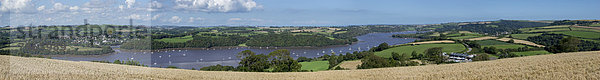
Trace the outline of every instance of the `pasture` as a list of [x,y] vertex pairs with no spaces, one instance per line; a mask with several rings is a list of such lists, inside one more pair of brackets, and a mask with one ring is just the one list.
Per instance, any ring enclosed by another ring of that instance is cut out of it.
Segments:
[[377,52],[375,52],[375,55],[387,58],[390,58],[391,56],[391,52],[395,52],[401,54],[409,54],[409,55],[414,51],[415,51],[420,54],[423,54],[424,51],[430,48],[438,47],[442,47],[443,48],[442,51],[445,52],[462,52],[466,50],[466,48],[464,45],[456,43],[452,43],[454,44],[424,44],[411,46],[411,45],[404,46],[400,46],[392,48]]
[[600,33],[596,32],[592,32],[580,31],[562,31],[558,32],[550,32],[552,33],[559,34],[563,34],[576,37],[585,38],[592,39],[596,39],[600,38]]
[[301,70],[307,70],[311,71],[309,70],[318,71],[327,70],[329,66],[329,62],[327,61],[312,61],[310,62],[300,62],[301,66],[302,64]]
[[498,49],[502,49],[517,48],[524,47],[527,45],[522,45],[510,43],[503,42],[495,40],[480,40],[482,41],[478,41],[476,42],[482,46],[480,47],[492,47],[492,46],[497,48]]
[[161,41],[171,43],[183,43],[188,41],[193,40],[193,37],[190,35],[182,37],[169,38],[157,39],[157,41]]

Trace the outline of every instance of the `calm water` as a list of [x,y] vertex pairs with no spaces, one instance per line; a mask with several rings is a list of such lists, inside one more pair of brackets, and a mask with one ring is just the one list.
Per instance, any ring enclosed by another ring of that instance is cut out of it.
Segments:
[[129,60],[139,61],[143,64],[154,67],[159,67],[176,66],[180,68],[190,69],[193,68],[199,69],[199,68],[218,64],[232,66],[236,66],[240,60],[236,57],[237,53],[246,50],[250,50],[257,53],[262,54],[267,54],[272,51],[279,49],[287,49],[291,52],[291,56],[295,58],[304,56],[309,58],[322,56],[324,54],[329,54],[332,52],[338,53],[342,53],[367,50],[384,42],[385,42],[391,45],[413,42],[416,39],[406,38],[392,38],[391,35],[396,34],[413,34],[417,31],[409,31],[405,32],[381,33],[372,33],[356,37],[359,41],[353,44],[349,45],[344,45],[321,47],[284,47],[286,48],[278,47],[223,47],[215,48],[193,49],[177,49],[165,50],[150,52],[128,51],[124,51],[115,49],[116,53],[112,54],[105,55],[99,56],[79,56],[57,57],[52,57],[56,59],[79,61],[90,61],[94,60],[99,61]]

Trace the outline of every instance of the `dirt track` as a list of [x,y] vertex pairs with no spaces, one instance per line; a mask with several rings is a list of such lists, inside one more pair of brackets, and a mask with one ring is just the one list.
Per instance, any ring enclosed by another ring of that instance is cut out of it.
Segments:
[[379,80],[383,79],[390,80],[413,79],[492,79],[526,79],[549,80],[581,79],[592,80],[600,80],[600,50],[593,52],[588,52],[570,53],[546,55],[522,57],[479,62],[438,65],[387,68],[360,70],[321,71],[319,72],[299,72],[277,73],[249,72],[238,72],[200,71],[176,69],[153,68],[100,63],[67,61],[59,60],[36,58],[28,58],[0,55],[0,68],[2,73],[0,79],[75,79],[80,80],[99,79],[103,80],[112,79],[126,80],[133,79],[186,79],[203,80],[226,79],[242,80],[251,79],[273,79],[277,80],[286,79],[301,79],[310,80],[333,79],[354,79]]

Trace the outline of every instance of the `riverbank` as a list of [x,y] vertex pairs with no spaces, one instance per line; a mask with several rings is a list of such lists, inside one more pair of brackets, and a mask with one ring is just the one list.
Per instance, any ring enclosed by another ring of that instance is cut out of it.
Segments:
[[236,80],[243,79],[257,79],[261,80],[268,79],[303,79],[307,80],[322,79],[556,79],[560,80],[569,79],[600,79],[600,58],[600,51],[593,51],[591,52],[581,52],[534,56],[521,57],[496,60],[466,63],[404,67],[384,68],[360,70],[344,70],[311,72],[295,72],[277,73],[255,72],[238,72],[216,71],[202,71],[178,69],[155,68],[149,67],[131,66],[114,64],[100,63],[81,61],[70,61],[49,59],[37,58],[30,58],[0,55],[0,71],[5,75],[0,75],[1,79],[203,79],[207,80],[222,79],[232,79]]

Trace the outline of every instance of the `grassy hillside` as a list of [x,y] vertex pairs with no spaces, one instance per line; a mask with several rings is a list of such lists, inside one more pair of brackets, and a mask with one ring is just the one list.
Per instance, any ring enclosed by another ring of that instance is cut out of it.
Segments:
[[184,79],[206,79],[210,80],[219,79],[257,79],[261,80],[268,79],[299,79],[310,80],[333,79],[357,79],[378,80],[427,79],[425,80],[438,79],[532,79],[543,80],[554,79],[558,80],[575,79],[579,79],[596,80],[600,79],[600,58],[600,51],[586,52],[569,53],[523,57],[477,62],[452,64],[403,67],[386,68],[359,70],[344,70],[311,72],[295,72],[277,73],[255,72],[239,72],[217,71],[201,71],[178,69],[155,68],[91,62],[84,62],[57,60],[38,58],[28,58],[0,55],[0,71],[5,75],[0,75],[0,79],[97,79],[167,79],[171,80]]
[[550,33],[560,34],[564,34],[566,35],[578,37],[585,38],[597,39],[600,38],[600,33],[596,32],[592,32],[580,31],[561,31],[557,32],[552,32]]
[[540,55],[549,54],[553,54],[549,52],[544,50],[540,50],[538,51],[532,51],[518,52],[511,52],[517,55],[525,56]]
[[311,71],[309,70],[318,71],[327,70],[329,66],[329,62],[327,61],[312,61],[310,62],[300,62],[301,66],[302,64],[301,70],[307,70]]
[[492,47],[492,46],[497,48],[498,49],[503,49],[516,48],[525,47],[525,45],[522,45],[510,43],[503,42],[495,40],[480,40],[482,41],[477,41],[477,44],[478,42],[481,46],[482,47]]
[[160,41],[172,43],[183,43],[188,41],[193,40],[193,37],[190,35],[182,37],[168,38],[158,39],[155,41]]
[[395,52],[401,54],[408,54],[410,55],[413,51],[417,51],[415,52],[422,54],[426,49],[436,47],[442,47],[444,52],[461,52],[467,49],[466,48],[464,45],[456,43],[457,44],[424,44],[412,46],[401,46],[388,49],[378,52],[375,53],[375,55],[387,58],[391,57],[391,52]]

